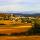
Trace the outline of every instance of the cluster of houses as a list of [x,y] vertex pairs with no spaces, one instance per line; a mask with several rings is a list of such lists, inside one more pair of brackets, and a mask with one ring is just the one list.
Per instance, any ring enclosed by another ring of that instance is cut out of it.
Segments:
[[[17,16],[13,14],[0,14],[0,20],[7,20],[5,21],[10,20],[15,24],[16,23],[22,23],[22,22],[21,18],[25,18],[29,20],[35,19],[38,18],[40,19],[40,17],[28,17],[30,16],[26,17],[22,16]],[[28,21],[24,22],[27,23],[27,22]]]

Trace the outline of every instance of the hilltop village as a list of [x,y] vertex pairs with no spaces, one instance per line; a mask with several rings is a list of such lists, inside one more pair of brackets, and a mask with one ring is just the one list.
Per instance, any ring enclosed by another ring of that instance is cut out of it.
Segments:
[[25,16],[27,17],[18,15],[5,13],[0,13],[0,24],[4,22],[6,25],[6,23],[11,24],[18,24],[27,23],[31,23],[35,21],[33,20],[38,20],[36,19],[40,20],[40,16],[35,17],[31,16]]

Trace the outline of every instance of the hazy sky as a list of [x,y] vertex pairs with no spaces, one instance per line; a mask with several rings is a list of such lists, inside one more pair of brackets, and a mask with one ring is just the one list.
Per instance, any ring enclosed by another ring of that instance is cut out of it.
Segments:
[[15,11],[13,10],[18,11],[35,11],[33,10],[40,12],[40,0],[0,0],[0,11],[10,11],[12,10]]

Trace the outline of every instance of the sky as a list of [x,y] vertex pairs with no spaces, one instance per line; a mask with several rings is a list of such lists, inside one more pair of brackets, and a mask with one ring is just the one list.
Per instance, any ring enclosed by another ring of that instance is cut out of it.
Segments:
[[26,11],[31,11],[40,12],[40,0],[0,0],[0,11],[5,11],[3,12],[10,11],[18,11],[16,12],[21,11],[19,12]]

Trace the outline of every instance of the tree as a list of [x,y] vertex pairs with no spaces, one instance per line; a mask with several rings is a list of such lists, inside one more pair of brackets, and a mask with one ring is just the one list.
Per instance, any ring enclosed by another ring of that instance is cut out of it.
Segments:
[[23,23],[27,22],[27,18],[21,18],[22,22]]

